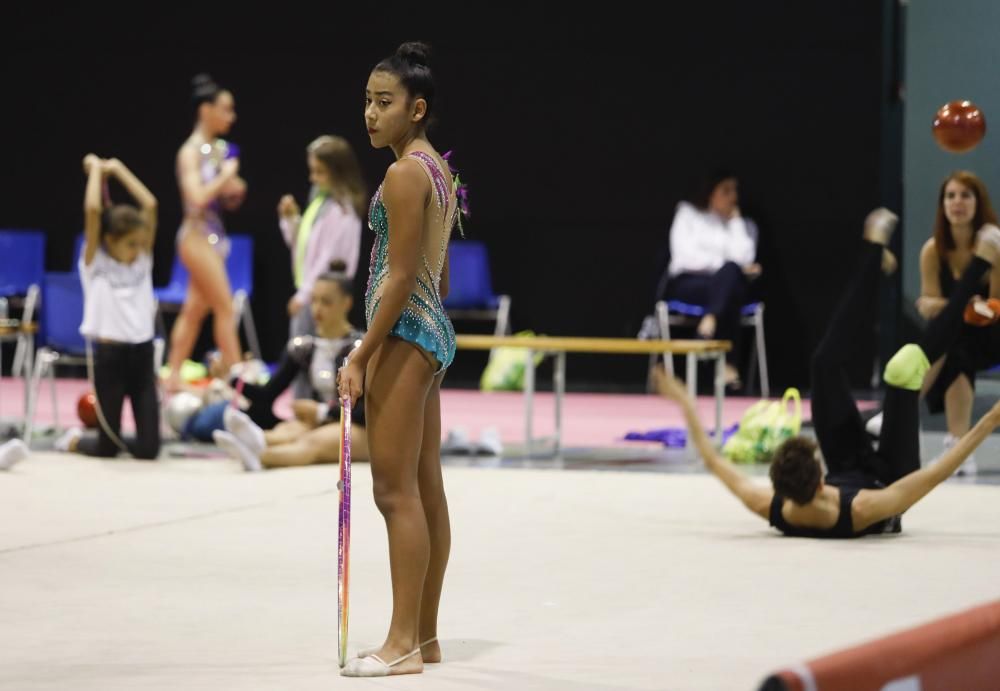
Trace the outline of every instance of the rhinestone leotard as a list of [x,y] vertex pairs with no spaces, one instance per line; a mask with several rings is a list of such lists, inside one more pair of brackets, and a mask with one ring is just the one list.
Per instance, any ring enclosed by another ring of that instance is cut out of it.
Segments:
[[[420,163],[432,183],[431,219],[426,237],[422,241],[421,265],[418,271],[416,284],[390,334],[417,345],[433,357],[440,373],[453,362],[456,348],[454,328],[444,309],[440,296],[440,282],[450,235],[456,221],[458,209],[454,181],[450,186],[447,177],[433,156],[417,151],[406,155]],[[365,296],[366,320],[370,328],[379,307],[385,282],[389,275],[388,254],[390,239],[390,220],[382,199],[382,186],[380,185],[371,202],[369,212],[369,226],[376,234],[370,262],[370,274]]]
[[[177,234],[178,243],[185,232],[193,230],[202,234],[218,254],[224,259],[229,255],[230,244],[221,217],[221,206],[218,200],[213,200],[202,209],[184,202],[184,218]],[[212,143],[204,143],[198,147],[199,163],[199,172],[203,184],[208,184],[218,176],[226,150],[226,141],[216,140]]]

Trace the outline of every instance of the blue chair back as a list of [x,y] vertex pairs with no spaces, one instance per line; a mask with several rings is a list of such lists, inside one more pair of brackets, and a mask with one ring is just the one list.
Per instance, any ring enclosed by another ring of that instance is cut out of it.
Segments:
[[447,309],[495,308],[499,301],[493,291],[488,255],[485,244],[477,241],[455,240],[449,244],[449,293],[443,304]]
[[232,291],[244,290],[249,298],[253,293],[253,255],[254,245],[253,238],[247,235],[229,235],[231,245],[230,252],[226,262],[227,271]]
[[43,231],[35,230],[0,230],[0,295],[25,295],[31,283],[42,285],[44,275],[45,247],[45,235]]
[[73,354],[84,354],[86,347],[85,338],[78,332],[83,318],[84,301],[82,285],[77,271],[70,272],[50,272],[44,273],[40,325],[41,329],[40,340],[55,350]]
[[[253,238],[247,235],[230,235],[230,252],[226,260],[226,268],[232,291],[245,290],[249,298],[253,295]],[[175,253],[169,281],[167,286],[155,289],[156,298],[162,303],[179,304],[184,301],[189,281],[189,273],[180,258],[179,253]]]
[[175,252],[170,278],[166,287],[154,289],[154,293],[159,301],[165,303],[174,303],[178,304],[183,303],[186,295],[187,287],[189,280],[189,275],[179,256],[179,253]]

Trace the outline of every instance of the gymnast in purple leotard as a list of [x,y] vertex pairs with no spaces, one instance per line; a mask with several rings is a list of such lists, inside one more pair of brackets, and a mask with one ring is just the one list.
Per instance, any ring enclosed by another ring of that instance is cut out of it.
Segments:
[[177,153],[177,176],[182,198],[184,217],[177,235],[177,253],[191,276],[185,300],[171,332],[169,357],[170,373],[167,389],[176,390],[180,384],[180,367],[190,355],[204,319],[210,311],[213,315],[214,339],[222,358],[221,366],[227,369],[240,360],[240,348],[233,312],[231,291],[225,265],[229,244],[220,215],[223,208],[232,209],[241,202],[245,191],[245,183],[239,176],[239,159],[234,146],[221,138],[228,133],[236,118],[233,95],[206,75],[198,75],[193,82],[193,96],[197,118],[193,132]]

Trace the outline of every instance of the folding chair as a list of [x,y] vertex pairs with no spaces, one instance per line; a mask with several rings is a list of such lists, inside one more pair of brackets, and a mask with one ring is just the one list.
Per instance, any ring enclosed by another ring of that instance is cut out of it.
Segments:
[[45,235],[43,231],[35,230],[0,230],[0,257],[4,258],[0,266],[0,295],[5,297],[26,296],[30,285],[40,286],[44,275],[45,245]]
[[[4,258],[0,266],[0,318],[10,330],[0,337],[0,347],[5,342],[16,341],[14,359],[11,376],[21,375],[27,380],[30,374],[34,350],[34,335],[31,329],[44,276],[45,246],[45,233],[38,230],[0,230],[0,257]],[[21,306],[22,312],[19,320],[10,321],[10,305]]]
[[456,320],[477,320],[494,322],[494,334],[499,337],[510,333],[510,316],[511,298],[507,295],[496,295],[493,291],[487,250],[485,244],[477,241],[455,240],[449,244],[449,294],[442,303],[451,319]]
[[[746,327],[753,327],[755,334],[750,360],[747,384],[751,384],[759,369],[759,383],[762,397],[767,398],[770,391],[766,352],[766,345],[764,327],[764,302],[753,302],[742,307],[740,315],[740,325]],[[703,307],[674,300],[664,302],[668,311],[664,320],[660,310],[657,306],[657,313],[661,331],[669,339],[671,326],[689,327],[694,328],[706,312]]]
[[[766,354],[766,347],[763,316],[764,302],[756,302],[747,304],[741,311],[740,322],[742,326],[754,327],[755,338],[752,348],[747,383],[751,383],[759,367],[761,396],[765,398],[769,397],[770,390]],[[671,337],[671,326],[689,327],[694,328],[704,313],[704,308],[679,301],[661,301],[657,302],[654,309],[656,326],[653,328],[659,337],[668,341]],[[671,355],[664,355],[664,363],[669,372],[673,372]],[[650,359],[650,368],[654,367],[657,356],[653,355]],[[651,391],[652,383],[651,378],[647,383],[647,388]]]
[[[245,235],[230,235],[231,250],[226,260],[226,267],[233,295],[233,305],[237,329],[243,326],[251,350],[256,358],[260,359],[261,351],[250,304],[253,288],[253,238]],[[180,259],[179,254],[175,254],[170,278],[167,286],[153,289],[159,306],[159,310],[157,319],[160,332],[165,333],[165,326],[162,311],[178,312],[186,297],[189,280],[189,274]]]
[[24,438],[27,443],[32,437],[42,376],[48,375],[52,400],[54,427],[59,429],[57,389],[54,370],[60,365],[86,365],[86,341],[79,331],[83,316],[83,292],[78,271],[67,272],[49,272],[45,274],[43,283],[40,337],[45,344],[36,354],[31,380],[27,406]]

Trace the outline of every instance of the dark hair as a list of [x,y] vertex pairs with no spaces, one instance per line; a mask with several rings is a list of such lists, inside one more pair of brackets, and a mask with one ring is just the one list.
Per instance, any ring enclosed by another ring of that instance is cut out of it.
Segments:
[[356,156],[350,144],[341,137],[324,134],[309,144],[307,151],[326,167],[332,179],[333,195],[339,202],[352,206],[360,219],[366,214],[367,192]]
[[944,212],[944,198],[946,185],[952,181],[956,181],[971,190],[976,200],[976,208],[972,223],[974,243],[982,226],[987,223],[998,223],[997,216],[993,208],[985,185],[980,178],[970,171],[957,171],[952,173],[942,182],[939,193],[933,234],[936,248],[939,256],[944,259],[956,246],[950,223]]
[[703,211],[708,210],[711,196],[714,191],[723,181],[731,179],[739,179],[734,170],[723,168],[717,168],[706,175],[702,177],[697,188],[692,196],[691,202],[695,206]]
[[139,211],[135,207],[125,204],[117,204],[104,209],[101,216],[101,224],[100,235],[102,239],[107,237],[118,239],[138,229],[145,227],[146,223]]
[[775,492],[790,499],[797,504],[806,505],[812,501],[820,484],[822,468],[816,456],[817,443],[809,439],[797,436],[787,439],[775,450],[771,463],[769,473]]
[[335,283],[345,295],[353,296],[354,286],[353,279],[346,274],[346,263],[342,260],[337,259],[332,261],[326,271],[317,277],[316,281],[325,281]]
[[420,42],[407,42],[400,45],[394,54],[378,63],[373,70],[395,74],[412,98],[423,98],[427,104],[423,124],[429,124],[433,108],[435,89],[433,77],[430,66],[430,48],[427,44]]
[[192,104],[196,110],[204,103],[214,103],[219,94],[224,90],[213,80],[211,76],[205,73],[200,73],[193,78],[191,82],[192,88]]

